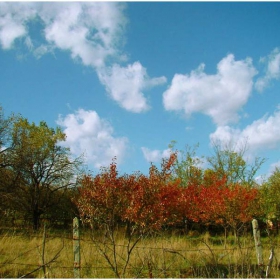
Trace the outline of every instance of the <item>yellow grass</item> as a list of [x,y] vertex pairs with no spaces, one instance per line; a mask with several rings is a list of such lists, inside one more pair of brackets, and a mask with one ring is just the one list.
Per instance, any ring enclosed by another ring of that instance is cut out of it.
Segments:
[[[229,238],[226,248],[222,238],[207,235],[196,237],[161,234],[162,236],[145,238],[138,243],[131,255],[131,259],[124,277],[133,278],[220,278],[227,276],[229,278],[254,278],[258,276],[256,253],[252,236],[243,237],[239,244],[235,244],[233,238]],[[71,233],[52,233],[48,230],[46,240],[44,262],[42,258],[43,244],[43,233],[33,234],[20,233],[12,234],[1,234],[0,239],[0,278],[18,278],[25,275],[29,278],[73,278],[73,242],[71,238]],[[81,234],[81,278],[116,278],[116,275],[91,239],[90,234]],[[127,240],[121,236],[117,237],[116,254],[120,272],[123,267],[127,253]],[[274,237],[275,255],[270,277],[279,278],[278,262],[279,256],[278,240]],[[263,242],[263,252],[265,263],[268,263],[270,251],[269,241],[267,237]],[[99,244],[108,257],[112,259],[112,245],[107,244]],[[44,269],[39,265],[48,264]],[[60,254],[54,259],[58,253]]]

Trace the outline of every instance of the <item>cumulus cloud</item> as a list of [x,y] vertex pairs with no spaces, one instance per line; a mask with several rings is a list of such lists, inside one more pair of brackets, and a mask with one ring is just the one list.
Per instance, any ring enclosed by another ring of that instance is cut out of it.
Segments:
[[102,166],[107,166],[115,155],[118,159],[118,163],[121,163],[125,155],[128,142],[127,137],[114,137],[114,132],[113,128],[109,122],[99,117],[97,113],[94,111],[80,109],[73,114],[69,114],[64,117],[60,116],[56,123],[64,128],[64,133],[68,136],[64,145],[68,146],[74,155],[78,156],[84,153],[88,163],[93,165],[96,169]]
[[0,33],[0,39],[3,49],[7,49],[11,48],[12,45],[14,40],[19,37],[23,36],[26,32],[25,28],[21,25],[14,22],[10,22],[10,18],[8,17],[4,18],[1,18],[0,25],[1,23],[2,27]]
[[145,97],[143,91],[155,86],[162,84],[166,82],[166,77],[150,78],[147,73],[146,69],[142,66],[140,62],[136,62],[133,64],[131,64],[126,67],[122,67],[116,64],[111,67],[104,68],[98,70],[98,75],[100,80],[105,86],[107,91],[114,100],[122,107],[129,111],[137,113],[148,110],[149,106]]
[[[52,52],[57,48],[63,50],[68,51],[73,59],[81,61],[84,65],[93,67],[96,70],[101,83],[105,86],[108,93],[120,106],[129,111],[137,113],[147,110],[149,107],[147,99],[143,92],[148,89],[166,82],[166,77],[152,78],[149,77],[145,68],[138,62],[123,67],[117,64],[108,67],[113,58],[117,62],[123,62],[127,58],[120,50],[122,45],[125,40],[123,35],[127,21],[123,12],[126,4],[117,2],[79,2],[37,3],[33,2],[31,3],[21,3],[17,5],[9,3],[0,3],[0,42],[3,48],[8,49],[12,47],[15,40],[21,37],[25,38],[25,44],[29,50],[33,52],[34,56],[38,58],[47,53]],[[40,20],[43,27],[42,37],[43,35],[44,42],[33,41],[28,31],[28,23],[35,18]]]
[[280,146],[280,111],[276,111],[273,115],[270,116],[266,115],[246,127],[242,130],[233,128],[228,126],[219,126],[214,133],[210,134],[210,140],[214,142],[218,142],[222,145],[227,145],[230,141],[236,144],[237,149],[243,145],[245,141],[250,151],[257,151],[265,149],[273,149]]
[[122,14],[122,3],[88,2],[82,3],[78,2],[61,5],[61,9],[57,9],[55,13],[46,8],[42,10],[42,18],[47,24],[45,30],[45,35],[46,39],[57,47],[64,50],[70,50],[72,58],[80,58],[85,65],[89,65],[94,67],[98,67],[102,66],[107,58],[116,54],[118,50],[117,48],[119,37],[124,27],[126,22]]
[[170,155],[172,151],[171,149],[166,149],[162,151],[158,150],[152,150],[148,148],[144,147],[141,147],[141,149],[143,153],[144,157],[147,160],[145,161],[156,163],[156,162],[160,162],[163,158],[168,158]]
[[60,49],[70,51],[72,58],[79,58],[86,65],[90,65],[94,67],[102,66],[108,57],[118,54],[118,46],[120,38],[126,23],[125,17],[123,15],[123,3],[90,2],[50,3],[36,3],[1,3],[0,10],[0,41],[3,48],[8,49],[12,47],[14,40],[20,37],[28,36],[28,22],[37,17],[41,20],[44,26],[44,37],[48,44]]
[[163,103],[166,110],[178,111],[182,111],[188,116],[196,112],[199,112],[210,116],[217,125],[224,125],[229,123],[238,121],[239,117],[238,112],[242,107],[247,102],[253,87],[253,78],[257,73],[252,64],[252,59],[248,59],[236,61],[233,54],[229,54],[218,63],[217,68],[217,73],[214,75],[207,75],[204,71],[205,65],[201,64],[197,70],[192,71],[189,75],[175,74],[170,87],[163,93]]
[[267,65],[266,71],[264,76],[259,78],[256,82],[255,86],[258,91],[261,92],[270,84],[271,80],[280,78],[280,52],[278,48],[275,48],[268,57],[262,58],[262,60],[261,61]]
[[13,44],[16,39],[26,36],[28,32],[26,26],[25,21],[33,18],[36,13],[32,6],[28,3],[24,4],[20,3],[12,3],[2,2],[0,5],[0,42],[3,49],[9,49],[13,47]]

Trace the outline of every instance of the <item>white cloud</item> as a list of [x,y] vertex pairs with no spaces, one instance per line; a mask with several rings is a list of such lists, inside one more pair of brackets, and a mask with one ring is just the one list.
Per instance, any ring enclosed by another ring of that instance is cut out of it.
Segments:
[[121,3],[89,2],[75,2],[73,3],[60,4],[55,12],[53,10],[49,10],[49,6],[44,6],[42,17],[46,24],[45,33],[46,39],[57,47],[64,50],[70,50],[72,58],[80,58],[85,65],[89,65],[94,67],[98,67],[102,66],[108,57],[116,55],[118,51],[118,41],[126,22],[122,14],[122,7],[125,6]]
[[213,75],[208,75],[204,73],[204,64],[200,65],[197,70],[191,72],[190,75],[175,74],[173,78],[171,86],[163,93],[163,102],[166,110],[183,111],[188,116],[195,112],[199,112],[210,116],[217,125],[224,125],[231,122],[235,122],[239,119],[238,112],[247,101],[252,90],[253,83],[252,79],[257,73],[252,64],[252,59],[248,59],[236,61],[233,55],[229,54],[218,63],[217,68],[217,74]]
[[116,54],[117,50],[116,46],[118,37],[117,35],[121,32],[125,22],[121,13],[120,5],[116,3],[89,2],[85,3],[76,2],[74,3],[68,3],[59,10],[52,21],[46,26],[45,32],[45,36],[48,41],[53,43],[59,48],[65,50],[70,50],[72,58],[80,58],[85,65],[89,65],[95,67],[99,67],[103,65],[107,57]]
[[25,40],[25,44],[27,48],[31,51],[34,49],[34,46],[32,41],[30,37],[28,35]]
[[[49,52],[53,52],[56,48],[70,52],[72,59],[78,59],[85,65],[93,67],[96,70],[101,83],[105,86],[107,91],[110,95],[120,106],[129,111],[138,113],[150,109],[143,92],[148,89],[166,82],[166,77],[152,78],[149,77],[145,68],[138,62],[122,67],[116,63],[110,67],[108,63],[112,57],[117,62],[126,60],[125,54],[121,53],[120,48],[125,41],[123,35],[127,20],[124,15],[123,11],[126,6],[124,3],[116,2],[78,2],[36,3],[32,2],[27,4],[23,3],[18,6],[9,3],[5,4],[0,3],[0,42],[3,48],[10,49],[16,39],[20,37],[25,37],[25,44],[35,57],[39,58],[43,55]],[[44,42],[33,41],[28,31],[28,22],[35,18],[40,20],[43,26],[43,31],[41,34],[45,40]]]
[[271,80],[280,78],[280,52],[278,48],[275,48],[268,57],[262,58],[262,62],[267,64],[265,75],[257,80],[255,86],[257,90],[261,92],[270,84]]
[[48,53],[53,53],[54,51],[54,47],[50,45],[44,44],[41,45],[35,49],[34,49],[33,53],[36,58],[39,59],[44,55]]
[[1,22],[0,23],[2,27],[0,33],[0,39],[3,49],[8,49],[12,47],[13,41],[17,38],[22,36],[25,35],[26,31],[24,27],[20,24],[18,24],[14,22],[10,22],[10,18],[6,17],[8,18],[1,18]]
[[244,146],[244,142],[246,142],[248,149],[252,152],[265,149],[273,149],[280,146],[280,111],[276,111],[271,117],[266,115],[260,119],[255,121],[251,124],[247,126],[244,130],[237,129],[227,126],[219,126],[214,133],[213,132],[210,136],[211,141],[218,142],[225,145],[231,142],[236,144],[236,148]]
[[0,41],[3,48],[7,49],[11,48],[15,39],[28,35],[27,23],[36,17],[41,19],[44,26],[44,35],[50,46],[70,51],[72,58],[79,58],[86,65],[90,65],[94,67],[102,66],[107,58],[117,54],[121,36],[126,23],[126,19],[123,15],[123,9],[126,4],[112,2],[108,3],[104,2],[73,2],[65,3],[61,2],[55,3],[31,3],[0,3]]
[[267,182],[268,178],[277,170],[275,169],[279,169],[280,167],[280,161],[276,162],[275,162],[271,164],[270,165],[267,172],[264,174],[260,175],[255,178],[256,182],[261,185],[262,184],[266,182]]
[[280,161],[276,162],[270,165],[268,173],[268,176],[271,176],[275,171],[275,170],[280,168]]
[[0,42],[3,49],[8,49],[12,48],[15,40],[16,39],[27,35],[28,32],[25,23],[25,21],[30,19],[34,17],[35,12],[31,4],[25,3],[10,3],[2,2],[0,5]]
[[156,163],[156,162],[160,162],[163,158],[168,158],[170,155],[172,151],[171,149],[166,149],[162,151],[158,150],[151,150],[145,147],[141,147],[141,149],[143,153],[144,157],[147,160],[145,161]]
[[162,84],[166,82],[166,77],[150,78],[147,73],[146,69],[142,66],[140,62],[136,62],[133,64],[131,64],[126,67],[122,67],[116,64],[111,67],[104,68],[98,70],[98,75],[100,80],[105,86],[107,91],[110,95],[120,106],[129,111],[137,113],[148,110],[149,106],[145,97],[143,91],[149,88]]
[[113,128],[109,122],[99,117],[95,111],[88,111],[80,109],[74,113],[76,114],[69,114],[65,117],[60,116],[57,121],[58,125],[62,126],[67,137],[65,145],[69,147],[71,151],[74,155],[78,156],[84,153],[88,163],[93,165],[96,169],[102,166],[107,166],[115,155],[118,159],[118,163],[121,163],[125,155],[128,142],[127,137],[114,137],[113,132],[114,134]]

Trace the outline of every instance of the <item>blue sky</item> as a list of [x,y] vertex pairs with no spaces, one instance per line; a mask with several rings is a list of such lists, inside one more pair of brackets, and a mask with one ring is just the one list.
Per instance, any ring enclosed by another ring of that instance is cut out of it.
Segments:
[[193,146],[198,142],[197,156],[210,156],[214,153],[211,144],[215,142],[225,146],[232,141],[237,149],[247,142],[246,158],[249,164],[254,157],[264,157],[268,159],[259,171],[258,176],[271,173],[275,167],[280,165],[280,32],[280,3],[275,2],[101,2],[0,2],[0,89],[1,103],[7,116],[12,112],[23,114],[31,122],[45,121],[52,127],[61,126],[68,137],[65,145],[69,146],[73,154],[77,156],[84,152],[90,169],[98,171],[99,167],[108,165],[113,157],[117,156],[120,171],[128,173],[139,170],[146,173],[151,161],[157,163],[169,153],[168,144],[173,140],[177,141],[176,148],[184,150],[186,145]]

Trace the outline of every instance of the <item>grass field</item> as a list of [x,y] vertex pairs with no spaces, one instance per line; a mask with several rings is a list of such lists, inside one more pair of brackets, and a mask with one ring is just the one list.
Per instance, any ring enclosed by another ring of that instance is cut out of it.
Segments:
[[[228,237],[226,247],[223,237],[211,237],[208,233],[201,236],[193,234],[182,236],[168,233],[155,237],[145,238],[139,242],[133,250],[126,271],[122,276],[126,278],[232,278],[255,278],[260,277],[258,268],[254,241],[252,236],[242,237],[237,244],[232,237]],[[73,278],[73,249],[72,232],[52,232],[47,229],[45,242],[43,246],[43,231],[36,234],[24,232],[2,232],[0,239],[0,278],[17,278],[25,276],[29,278]],[[122,270],[127,256],[127,241],[121,232],[116,238],[115,246],[101,241],[99,245],[104,255],[102,255],[88,233],[82,233],[80,246],[81,258],[81,267],[80,272],[81,278],[117,278],[107,259],[116,260],[118,270]],[[280,252],[278,237],[272,237],[275,250],[274,260],[271,268],[270,278],[280,278],[280,272],[278,268],[278,257]],[[271,240],[266,237],[263,241],[263,257],[266,266],[269,260]]]

